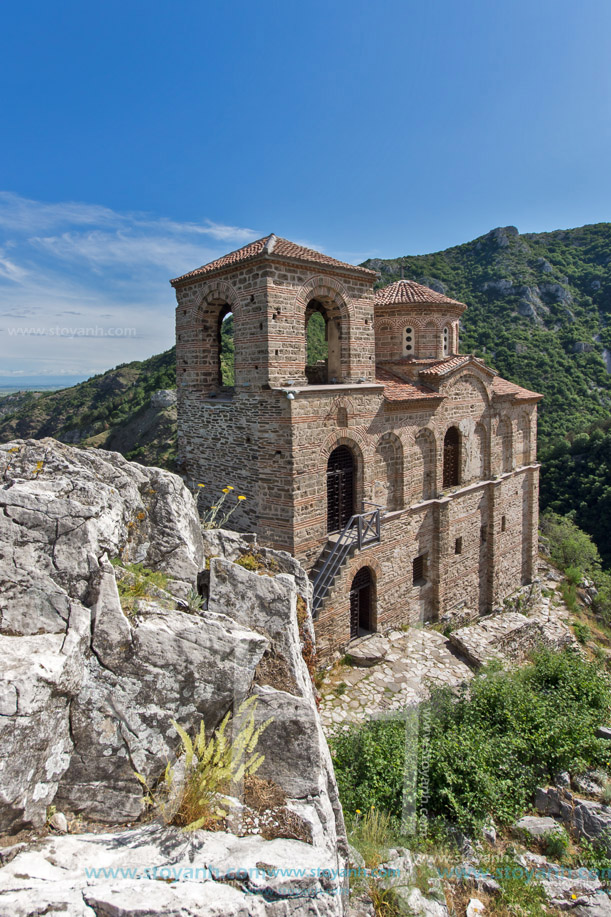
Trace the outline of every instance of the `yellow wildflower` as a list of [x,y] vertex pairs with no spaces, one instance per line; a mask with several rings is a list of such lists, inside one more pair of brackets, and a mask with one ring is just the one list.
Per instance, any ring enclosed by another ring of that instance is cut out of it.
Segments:
[[202,483],[198,483],[197,487],[202,487],[202,488],[206,486],[206,485]]
[[246,500],[246,497],[242,495],[241,495],[236,498],[240,501]]
[[230,491],[236,489],[232,486],[228,485],[226,489]]
[[226,494],[229,493],[229,488],[225,488],[221,491]]

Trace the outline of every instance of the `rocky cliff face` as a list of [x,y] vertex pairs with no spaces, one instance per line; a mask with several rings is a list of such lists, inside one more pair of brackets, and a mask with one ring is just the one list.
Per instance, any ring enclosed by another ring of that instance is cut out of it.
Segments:
[[[201,532],[192,497],[179,478],[167,472],[130,463],[118,454],[76,449],[48,439],[20,441],[0,447],[0,830],[9,833],[45,824],[49,805],[105,826],[137,823],[143,813],[143,795],[134,771],[156,778],[176,755],[177,737],[172,718],[193,732],[203,718],[209,730],[248,695],[258,696],[257,718],[273,720],[258,743],[265,760],[259,776],[272,780],[286,796],[285,811],[301,831],[276,830],[274,840],[263,840],[257,820],[238,837],[226,832],[198,832],[188,841],[179,830],[155,823],[117,832],[48,838],[34,849],[14,850],[16,858],[0,872],[0,913],[31,914],[44,901],[67,914],[143,913],[133,903],[149,893],[154,904],[145,913],[224,914],[342,914],[341,889],[346,841],[333,771],[302,649],[312,638],[308,609],[311,590],[305,573],[289,555],[256,549],[252,540],[221,532]],[[128,582],[134,562],[165,574],[164,585],[135,600],[125,613],[116,581]],[[189,890],[182,874],[174,889],[144,873],[146,867],[194,863],[216,869]],[[84,879],[84,870],[106,864],[112,869],[137,866],[144,874],[109,884],[106,877]],[[282,877],[281,870],[309,868],[308,880]],[[203,606],[188,593],[199,584],[207,596]],[[258,863],[271,864],[266,880],[254,874]],[[257,554],[253,570],[234,561]],[[242,871],[240,879],[227,878],[229,866]]]

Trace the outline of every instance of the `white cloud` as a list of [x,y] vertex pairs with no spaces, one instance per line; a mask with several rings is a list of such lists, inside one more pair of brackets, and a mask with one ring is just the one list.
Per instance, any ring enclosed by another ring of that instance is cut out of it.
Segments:
[[[175,301],[168,279],[207,262],[262,235],[254,230],[211,222],[180,222],[144,213],[118,212],[99,205],[75,202],[48,203],[29,200],[11,192],[0,192],[0,375],[92,375],[119,363],[142,358],[169,348],[174,342],[173,317]],[[59,326],[71,328],[102,327],[103,337],[65,336],[50,332]],[[113,328],[136,328],[135,336],[112,338]]]

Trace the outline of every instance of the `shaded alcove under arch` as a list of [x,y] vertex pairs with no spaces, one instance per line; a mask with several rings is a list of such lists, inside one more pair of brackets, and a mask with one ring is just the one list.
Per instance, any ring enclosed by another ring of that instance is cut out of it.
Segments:
[[460,483],[460,433],[457,427],[451,426],[447,431],[444,438],[443,453],[443,488],[458,486]]
[[350,591],[350,638],[354,639],[375,631],[375,599],[374,578],[371,568],[364,566],[356,573],[352,581]]

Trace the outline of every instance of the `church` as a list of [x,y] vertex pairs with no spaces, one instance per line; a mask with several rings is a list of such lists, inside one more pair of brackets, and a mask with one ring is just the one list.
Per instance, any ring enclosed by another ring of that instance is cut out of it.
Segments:
[[[487,612],[533,578],[537,556],[539,467],[536,461],[536,406],[542,396],[503,379],[474,356],[460,353],[460,318],[467,306],[415,282],[402,279],[376,291],[376,272],[340,261],[271,234],[171,281],[177,297],[176,332],[179,461],[189,480],[204,483],[212,498],[229,484],[246,497],[231,518],[231,528],[257,534],[259,543],[291,553],[308,571],[314,588],[313,611],[319,660],[326,661],[366,634],[424,622],[464,622]],[[230,312],[234,318],[235,384],[224,386],[221,367],[221,325]],[[327,358],[308,365],[307,328],[314,315],[324,324]]]

